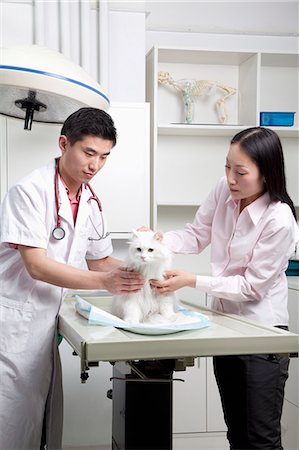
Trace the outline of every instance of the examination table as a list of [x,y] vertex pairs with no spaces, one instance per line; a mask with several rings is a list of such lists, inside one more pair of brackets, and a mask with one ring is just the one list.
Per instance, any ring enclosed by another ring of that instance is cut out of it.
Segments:
[[[69,294],[63,302],[59,317],[59,332],[67,341],[81,360],[81,379],[83,383],[87,381],[89,369],[104,360],[113,364],[112,391],[107,394],[112,397],[113,407],[112,430],[112,448],[122,450],[168,450],[172,449],[172,386],[177,377],[173,377],[173,372],[185,370],[187,366],[193,365],[194,358],[202,356],[265,353],[297,353],[299,349],[299,336],[277,328],[264,326],[235,316],[215,312],[203,307],[199,307],[183,302],[184,307],[201,312],[209,317],[210,327],[164,335],[141,335],[115,328],[87,324],[88,320],[78,314],[75,309],[75,297]],[[90,296],[85,293],[82,298],[92,304],[108,312],[111,296]]]

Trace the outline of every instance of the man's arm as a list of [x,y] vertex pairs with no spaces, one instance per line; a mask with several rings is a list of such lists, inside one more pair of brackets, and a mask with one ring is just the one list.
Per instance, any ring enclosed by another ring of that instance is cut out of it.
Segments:
[[[39,280],[54,285],[66,288],[75,289],[105,289],[114,294],[139,291],[143,285],[143,277],[137,272],[128,271],[124,268],[118,266],[113,257],[114,262],[107,262],[107,267],[111,264],[109,271],[102,272],[91,270],[78,269],[66,264],[58,262],[48,257],[45,249],[30,247],[19,245],[18,247],[26,268],[30,276],[34,279]],[[112,268],[113,264],[116,267]]]
[[92,259],[86,260],[89,270],[93,271],[104,272],[110,271],[119,267],[124,263],[122,261],[117,259],[110,256],[101,259],[91,260]]

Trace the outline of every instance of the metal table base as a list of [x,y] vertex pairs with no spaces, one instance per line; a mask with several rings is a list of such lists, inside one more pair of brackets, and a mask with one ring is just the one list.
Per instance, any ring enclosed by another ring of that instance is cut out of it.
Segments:
[[174,360],[158,360],[156,361],[140,361],[134,362],[129,373],[124,364],[116,363],[113,368],[113,382],[112,395],[113,407],[112,430],[112,450],[172,450],[172,410],[173,376]]

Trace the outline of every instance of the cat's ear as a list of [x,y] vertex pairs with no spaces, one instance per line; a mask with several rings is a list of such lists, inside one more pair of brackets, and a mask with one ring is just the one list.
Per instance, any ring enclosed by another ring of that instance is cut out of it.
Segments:
[[160,242],[164,241],[163,240],[163,233],[159,231],[157,231],[156,233],[155,231],[154,238],[154,239]]
[[138,237],[139,236],[139,232],[135,229],[130,230],[132,231],[132,237]]

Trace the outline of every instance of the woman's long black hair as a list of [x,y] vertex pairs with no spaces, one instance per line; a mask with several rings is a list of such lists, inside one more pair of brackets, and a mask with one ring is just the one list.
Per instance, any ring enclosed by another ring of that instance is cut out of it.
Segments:
[[286,183],[284,159],[281,142],[278,136],[273,130],[262,127],[254,127],[243,130],[234,136],[231,141],[231,144],[238,143],[242,149],[257,165],[263,178],[264,176],[266,189],[269,194],[270,198],[273,202],[280,201],[289,205],[296,220],[296,212],[293,202],[287,192]]

